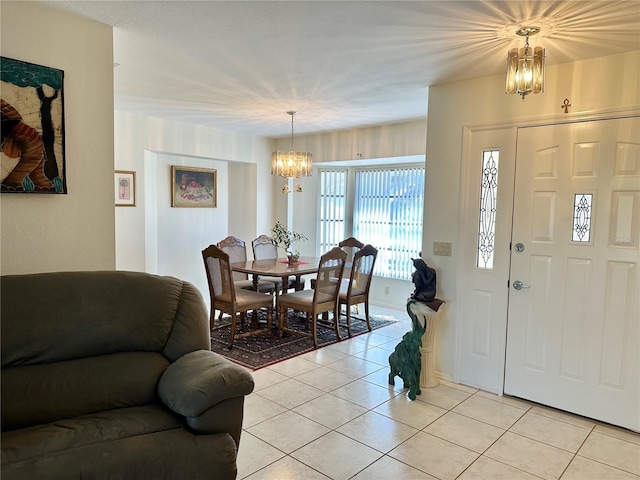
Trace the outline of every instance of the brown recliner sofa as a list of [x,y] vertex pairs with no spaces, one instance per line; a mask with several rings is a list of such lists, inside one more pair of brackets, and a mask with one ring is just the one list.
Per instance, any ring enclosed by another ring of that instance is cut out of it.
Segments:
[[134,272],[104,271],[100,272],[68,272],[6,276],[0,277],[1,310],[1,395],[2,425],[1,448],[1,479],[182,479],[231,479],[236,477],[236,459],[242,425],[244,397],[254,389],[253,379],[247,371],[210,351],[208,315],[200,293],[193,285],[174,278]]

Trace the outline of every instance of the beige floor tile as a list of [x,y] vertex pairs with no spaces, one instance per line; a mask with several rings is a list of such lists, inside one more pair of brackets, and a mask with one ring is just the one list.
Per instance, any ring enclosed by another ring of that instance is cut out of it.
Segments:
[[402,444],[391,451],[388,455],[402,462],[443,480],[453,480],[462,472],[477,458],[478,454],[462,447],[452,444],[432,435],[420,432]]
[[243,432],[237,458],[237,465],[238,469],[237,478],[239,480],[275,462],[286,455],[279,450],[245,431]]
[[614,437],[595,432],[592,432],[582,447],[578,452],[579,455],[640,476],[640,445],[624,441]]
[[538,405],[532,406],[530,411],[534,413],[552,418],[584,428],[592,428],[595,426],[596,422],[590,419],[552,408]]
[[391,352],[382,348],[376,347],[371,347],[367,349],[354,355],[354,357],[363,359],[372,362],[376,363],[384,367],[389,367],[388,359]]
[[530,402],[518,398],[505,395],[500,396],[489,392],[478,390],[477,395],[510,405],[516,407],[528,410],[535,405]]
[[604,464],[577,455],[572,461],[561,478],[561,480],[638,480],[640,477]]
[[326,475],[334,480],[347,480],[380,458],[383,454],[334,431],[322,437],[292,453],[291,456],[308,466]]
[[591,431],[590,429],[583,428],[531,412],[527,412],[524,416],[519,419],[510,429],[510,431],[521,435],[571,452],[576,453]]
[[251,394],[245,397],[244,410],[243,426],[245,429],[276,416],[286,411],[286,408],[254,392]]
[[351,356],[335,362],[329,365],[328,367],[349,375],[356,377],[362,377],[374,372],[383,368],[381,365]]
[[447,409],[451,409],[453,408],[468,398],[472,394],[441,384],[431,388],[421,388],[421,394],[416,399],[425,402]]
[[500,439],[485,452],[485,456],[548,480],[557,480],[574,456],[570,453],[565,451],[507,431]]
[[471,394],[473,394],[479,391],[479,390],[473,387],[455,383],[444,379],[440,379],[440,383],[449,387],[458,389],[462,390]]
[[337,371],[326,366],[323,366],[308,373],[304,373],[293,378],[299,381],[324,391],[329,392],[335,389],[351,383],[356,380],[356,377]]
[[452,412],[448,412],[424,429],[423,431],[458,445],[479,453],[483,452],[493,444],[500,436],[504,434],[505,430],[487,424]]
[[332,391],[332,395],[348,400],[356,404],[369,409],[373,408],[396,396],[398,392],[391,389],[374,384],[361,379],[356,380]]
[[389,342],[391,337],[387,334],[383,334],[381,330],[376,330],[365,334],[358,335],[357,340],[364,343],[368,348],[372,348]]
[[418,429],[422,429],[446,413],[446,410],[423,402],[409,400],[407,396],[400,394],[375,408],[374,411],[400,422]]
[[431,476],[412,467],[385,455],[350,480],[438,480]]
[[363,377],[362,376],[362,380],[399,392],[404,390],[402,382],[395,381],[395,385],[390,385],[388,382],[389,368],[383,368]]
[[389,338],[394,340],[396,344],[402,339],[403,335],[411,331],[412,329],[410,322],[401,322],[394,324],[387,327],[383,330],[377,331],[382,335],[386,336]]
[[249,433],[286,453],[290,453],[329,432],[330,429],[297,413],[291,411],[287,411],[279,415],[252,427],[246,429]]
[[328,477],[316,471],[291,457],[287,456],[245,478],[249,480],[328,480]]
[[388,352],[387,356],[395,350],[395,348],[400,341],[401,337],[397,338],[395,338],[386,343],[381,344],[376,347],[377,348],[384,350]]
[[539,480],[539,477],[530,474],[505,464],[483,456],[481,456],[466,470],[459,476],[457,480]]
[[341,426],[336,431],[378,450],[386,453],[417,433],[419,430],[396,421],[383,415],[370,411]]
[[285,381],[260,390],[260,395],[278,404],[290,409],[294,408],[325,393],[321,390],[315,388],[293,379],[289,379]]
[[264,368],[250,373],[253,377],[255,386],[254,391],[258,391],[286,380],[288,379],[288,377],[268,368]]
[[326,348],[320,348],[310,352],[300,355],[300,358],[322,365],[327,365],[336,361],[344,358],[349,355],[332,349]]
[[356,353],[361,352],[367,348],[365,344],[361,342],[356,339],[349,339],[351,340],[346,340],[336,343],[330,345],[324,348],[348,355],[352,355]]
[[365,413],[367,409],[343,399],[337,397],[331,394],[325,394],[301,405],[295,408],[294,411],[327,427],[334,429]]
[[640,446],[640,434],[632,431],[617,427],[609,425],[597,424],[594,430],[595,432],[610,436],[633,443]]
[[270,366],[269,369],[290,377],[294,377],[304,373],[306,373],[318,368],[320,367],[317,363],[304,359],[298,356],[275,364]]
[[458,413],[476,419],[500,428],[507,429],[517,421],[527,411],[522,409],[491,400],[477,395],[473,395],[452,410]]

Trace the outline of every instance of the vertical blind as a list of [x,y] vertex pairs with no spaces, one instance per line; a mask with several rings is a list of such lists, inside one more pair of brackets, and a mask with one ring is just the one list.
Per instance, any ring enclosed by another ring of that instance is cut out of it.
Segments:
[[353,232],[355,237],[365,243],[370,243],[379,250],[376,266],[376,275],[405,280],[410,280],[414,269],[412,259],[418,257],[422,242],[423,207],[424,203],[424,167],[395,167],[357,170],[355,178],[355,196]]
[[339,242],[345,238],[346,183],[347,173],[346,169],[340,170],[322,170],[320,173],[320,182],[319,217],[320,221],[319,228],[319,251],[323,253],[338,245]]

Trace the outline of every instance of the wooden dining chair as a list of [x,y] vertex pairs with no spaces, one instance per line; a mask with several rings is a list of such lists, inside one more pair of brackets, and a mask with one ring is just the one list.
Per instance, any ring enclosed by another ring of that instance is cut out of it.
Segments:
[[[234,236],[229,236],[217,243],[219,248],[229,255],[231,263],[247,261],[246,245],[244,241]],[[247,289],[254,290],[254,286],[253,282],[246,273],[237,272],[233,272],[233,278],[236,289]],[[257,292],[270,293],[275,292],[276,286],[273,281],[267,281],[259,278],[258,283]]]
[[[312,336],[315,348],[318,348],[317,330],[318,316],[326,312],[333,311],[333,326],[338,340],[341,340],[339,329],[338,295],[340,286],[340,280],[343,272],[347,254],[337,246],[320,257],[317,275],[315,289],[311,290],[302,290],[284,294],[279,296],[279,329],[281,333],[286,331],[292,333]],[[288,324],[288,309],[307,312],[307,317],[311,324],[312,333],[289,329]]]
[[[351,266],[353,262],[354,256],[360,249],[364,247],[364,243],[351,236],[339,242],[338,246],[347,253],[347,258],[343,275],[342,279],[343,281],[343,285],[346,285],[350,276],[351,272]],[[356,305],[356,312],[359,313],[359,305]]]
[[[274,260],[278,258],[278,252],[277,247],[273,242],[272,238],[263,234],[252,241],[252,245],[253,255],[255,260]],[[282,290],[282,279],[278,277],[262,277],[267,281],[275,282],[278,290]],[[296,278],[290,278],[288,282],[287,290],[296,289]],[[304,289],[304,279],[300,279],[300,289]]]
[[[347,253],[347,256],[342,278],[342,283],[346,286],[350,276],[351,271],[351,267],[355,253],[363,247],[364,247],[364,243],[361,242],[354,237],[348,237],[338,243],[338,247]],[[315,288],[315,279],[311,279],[311,289]],[[328,321],[328,313],[323,316],[324,321]],[[356,305],[356,312],[359,313],[359,305]]]
[[356,252],[364,247],[364,243],[360,242],[360,241],[353,237],[349,237],[339,242],[338,247],[344,250],[347,254],[346,264],[349,264],[353,262],[353,259]]
[[[229,255],[215,245],[211,245],[202,251],[209,288],[211,301],[210,328],[214,327],[215,310],[229,314],[231,318],[231,327],[228,348],[231,349],[236,338],[271,332],[273,296],[269,293],[262,293],[245,289],[236,289]],[[245,330],[244,323],[244,317],[246,312],[251,310],[255,311],[265,307],[267,314],[267,320],[266,327],[262,329]],[[243,332],[237,333],[238,328],[238,321]]]
[[369,314],[369,292],[378,250],[370,245],[365,245],[356,252],[352,261],[350,275],[348,281],[342,281],[339,293],[338,300],[339,311],[342,312],[342,305],[346,306],[346,321],[349,337],[352,337],[351,326],[351,307],[360,304],[364,302],[365,318],[369,332],[372,331]]

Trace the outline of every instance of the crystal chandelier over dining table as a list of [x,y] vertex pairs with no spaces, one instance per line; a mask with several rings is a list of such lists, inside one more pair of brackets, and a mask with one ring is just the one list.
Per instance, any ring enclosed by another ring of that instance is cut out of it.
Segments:
[[294,116],[298,113],[295,111],[288,111],[287,114],[291,116],[291,146],[290,150],[277,150],[272,153],[272,175],[281,176],[287,178],[297,178],[311,176],[312,172],[312,154],[308,152],[294,150]]

